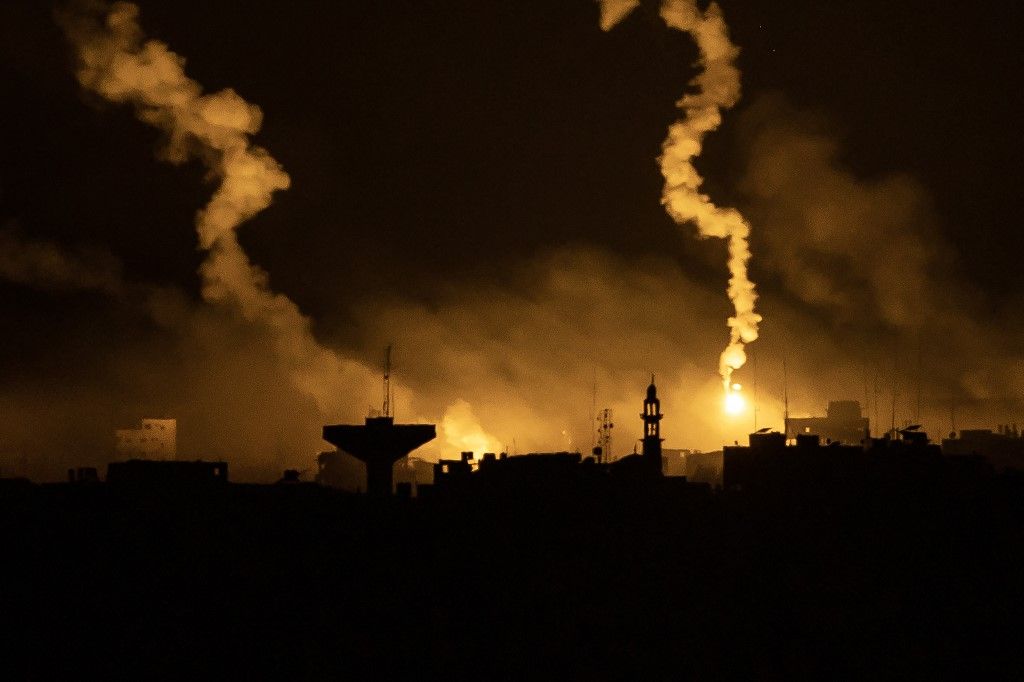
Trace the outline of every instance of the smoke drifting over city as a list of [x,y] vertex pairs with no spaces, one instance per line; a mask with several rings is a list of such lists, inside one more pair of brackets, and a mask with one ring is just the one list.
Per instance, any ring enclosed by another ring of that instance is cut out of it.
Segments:
[[[713,2],[704,12],[691,0],[667,0],[661,4],[661,15],[668,26],[694,36],[700,53],[699,66],[701,70],[691,83],[697,92],[685,94],[676,105],[684,112],[684,118],[671,124],[659,163],[666,181],[662,200],[673,219],[680,225],[694,222],[702,236],[728,239],[729,297],[735,306],[735,314],[729,318],[730,340],[718,363],[727,396],[734,391],[732,373],[746,363],[745,345],[757,339],[760,317],[754,310],[755,286],[748,276],[750,226],[736,209],[721,209],[699,191],[703,180],[693,164],[693,159],[700,153],[704,136],[721,126],[721,110],[733,107],[740,98],[740,74],[734,63],[739,53],[728,37],[728,29],[718,5]],[[621,2],[605,2],[602,11],[602,28],[608,30],[626,16],[628,9],[619,7]]]
[[[452,8],[426,22],[373,9],[331,15],[345,36],[336,47],[310,17],[259,24],[259,47],[216,42],[218,32],[231,31],[231,8],[187,9],[123,3],[63,5],[56,14],[60,31],[33,9],[9,9],[2,23],[43,39],[11,39],[10,82],[23,86],[24,110],[1,182],[0,272],[13,327],[0,403],[0,469],[53,479],[69,466],[108,460],[113,430],[148,416],[177,417],[182,456],[230,459],[237,477],[266,480],[285,467],[312,467],[323,423],[356,422],[380,407],[383,347],[394,346],[394,412],[402,421],[437,423],[438,439],[421,452],[434,458],[464,450],[582,450],[593,445],[593,407],[615,410],[615,450],[629,453],[640,434],[638,393],[654,373],[663,405],[665,447],[717,449],[760,426],[782,427],[785,361],[791,414],[819,413],[830,398],[859,399],[876,430],[915,421],[932,433],[1015,420],[1024,386],[1018,295],[979,272],[978,250],[1003,233],[976,239],[961,216],[985,213],[971,204],[949,208],[948,187],[893,159],[872,157],[869,134],[849,132],[852,117],[766,76],[774,48],[750,8],[590,1],[564,10]],[[748,406],[735,416],[721,410],[722,380],[742,382]],[[510,35],[534,21],[547,27],[544,40],[520,46]],[[34,146],[68,163],[48,177]],[[452,69],[455,57],[480,61],[479,73]],[[741,72],[760,83],[738,102]],[[377,76],[361,77],[362,60],[374,60]],[[55,124],[38,112],[56,100]]]

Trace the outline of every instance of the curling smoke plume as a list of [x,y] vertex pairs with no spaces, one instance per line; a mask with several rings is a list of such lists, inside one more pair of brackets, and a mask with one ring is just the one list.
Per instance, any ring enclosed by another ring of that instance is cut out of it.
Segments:
[[[662,199],[667,211],[677,224],[695,223],[701,236],[728,239],[728,267],[730,274],[728,294],[736,312],[728,319],[730,342],[720,357],[719,370],[727,395],[731,390],[731,374],[746,363],[745,344],[756,340],[761,316],[755,312],[756,288],[748,276],[747,265],[751,255],[749,245],[750,226],[737,209],[717,207],[700,189],[703,180],[692,163],[700,153],[704,137],[720,126],[722,109],[732,108],[740,98],[740,74],[734,62],[740,50],[730,42],[727,26],[718,5],[713,2],[702,12],[693,0],[664,0],[660,12],[667,26],[690,34],[697,43],[701,71],[690,83],[697,91],[684,95],[676,104],[685,116],[671,125],[659,161],[665,181]],[[602,29],[609,30],[639,4],[630,0],[600,0]]]
[[251,262],[237,240],[236,228],[270,205],[273,192],[289,188],[290,178],[267,151],[252,144],[250,138],[262,125],[262,111],[229,88],[213,94],[203,94],[201,86],[183,72],[185,60],[159,41],[145,39],[138,22],[139,7],[122,1],[111,5],[90,5],[88,10],[62,15],[63,29],[76,49],[78,60],[77,77],[81,85],[114,103],[131,103],[139,119],[163,131],[168,136],[163,158],[172,163],[182,163],[197,156],[220,183],[209,203],[197,214],[196,225],[200,248],[208,253],[201,267],[202,295],[209,302],[227,305],[248,321],[267,327],[275,355],[296,389],[314,400],[323,414],[336,414],[342,394],[375,384],[372,373],[360,364],[343,358],[316,342],[307,319],[289,298],[270,289],[267,274]]

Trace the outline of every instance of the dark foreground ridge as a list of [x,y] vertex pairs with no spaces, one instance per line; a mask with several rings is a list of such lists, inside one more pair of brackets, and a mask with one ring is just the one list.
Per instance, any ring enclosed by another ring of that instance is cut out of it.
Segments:
[[1018,475],[1002,474],[964,495],[914,488],[832,497],[761,497],[736,493],[694,495],[628,485],[598,494],[373,499],[306,484],[271,486],[236,485],[179,492],[121,489],[111,486],[44,486],[5,490],[0,502],[4,546],[2,611],[6,624],[4,668],[36,677],[131,673],[378,677],[480,673],[488,677],[670,673],[675,676],[903,675],[963,670],[965,674],[1020,672],[1024,483]]
[[571,453],[484,459],[475,470],[460,460],[439,464],[438,478],[417,497],[351,494],[286,476],[278,485],[229,484],[225,463],[129,462],[112,467],[104,484],[92,470],[77,471],[72,484],[50,485],[0,480],[0,530],[4,543],[0,605],[5,623],[3,669],[18,677],[206,677],[510,679],[560,677],[576,679],[979,677],[1019,677],[1024,670],[1019,651],[1024,584],[1024,476],[1011,468],[996,471],[971,454],[949,458],[914,430],[862,446],[825,445],[806,435],[787,448],[783,434],[753,434],[750,446],[725,449],[724,489],[660,475],[660,410],[652,386],[644,407],[644,451],[605,466]]

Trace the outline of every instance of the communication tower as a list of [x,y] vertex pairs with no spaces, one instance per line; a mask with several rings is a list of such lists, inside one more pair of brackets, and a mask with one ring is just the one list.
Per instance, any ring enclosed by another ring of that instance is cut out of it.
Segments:
[[593,449],[599,463],[610,463],[612,460],[612,453],[611,449],[612,441],[612,429],[614,428],[612,408],[604,408],[597,419],[600,423],[600,427],[597,431],[598,435],[597,446]]

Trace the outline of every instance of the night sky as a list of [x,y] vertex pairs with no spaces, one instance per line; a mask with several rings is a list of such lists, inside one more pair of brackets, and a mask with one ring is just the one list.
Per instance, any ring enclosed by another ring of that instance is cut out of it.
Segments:
[[[697,54],[688,36],[668,31],[649,6],[604,34],[593,1],[340,3],[141,2],[140,21],[147,34],[187,58],[186,72],[210,91],[230,87],[264,111],[263,129],[254,137],[290,173],[293,185],[238,233],[244,249],[306,316],[322,344],[374,368],[385,343],[394,341],[407,418],[472,420],[502,445],[547,450],[588,447],[591,396],[622,411],[619,448],[628,451],[648,373],[665,377],[667,447],[711,447],[750,431],[748,422],[715,427],[690,420],[714,389],[717,355],[726,338],[724,246],[676,227],[660,206],[662,179],[655,161]],[[722,2],[740,57],[744,96],[697,160],[709,195],[742,209],[753,225],[751,273],[760,288],[763,338],[752,345],[765,398],[761,426],[778,416],[782,355],[788,355],[795,409],[819,413],[828,398],[861,398],[874,420],[868,383],[881,384],[886,403],[896,382],[901,422],[913,418],[915,384],[931,431],[949,431],[951,407],[962,410],[957,428],[1017,420],[1024,373],[1019,315],[1024,287],[1019,201],[1024,142],[1020,127],[1023,11],[1017,3]],[[282,385],[278,366],[262,366],[261,332],[200,300],[194,217],[215,187],[199,162],[172,166],[155,159],[161,133],[137,121],[131,110],[84,92],[74,78],[74,56],[47,2],[11,0],[0,5],[0,150],[0,312],[5,322],[0,351],[0,467],[45,476],[71,462],[107,461],[110,432],[147,416],[176,416],[186,454],[242,458],[253,476],[312,460],[322,422],[361,420],[380,388],[354,387],[343,408],[325,414]]]

